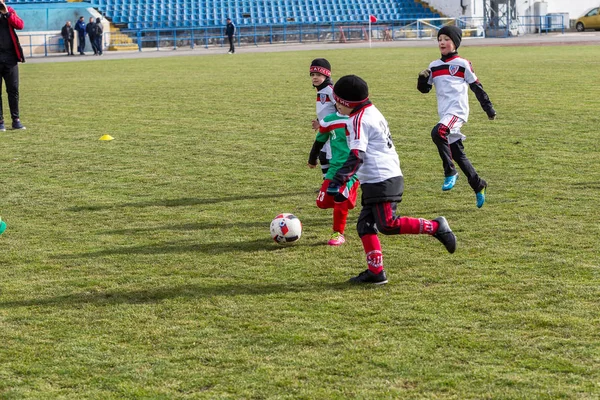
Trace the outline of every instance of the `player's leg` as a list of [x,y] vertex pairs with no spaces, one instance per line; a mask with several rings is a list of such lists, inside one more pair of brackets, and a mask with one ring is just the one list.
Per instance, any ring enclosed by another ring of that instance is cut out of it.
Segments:
[[366,257],[367,265],[367,269],[349,280],[350,283],[361,284],[373,284],[382,285],[388,282],[383,263],[383,257],[380,242],[377,235],[377,228],[376,228],[371,206],[365,206],[362,209],[357,222],[357,230],[358,234],[361,239]]
[[386,235],[401,234],[427,234],[434,237],[444,244],[448,252],[454,253],[456,246],[456,239],[447,222],[446,217],[440,217],[430,220],[422,218],[406,217],[396,216],[396,211],[397,203],[391,202],[386,202],[373,205],[373,214],[378,231]]
[[333,225],[333,233],[331,238],[328,243],[330,246],[338,246],[345,243],[345,236],[344,236],[349,210],[354,208],[356,204],[357,192],[359,184],[358,180],[356,180],[347,183],[347,184],[338,195],[334,197]]
[[485,201],[485,197],[487,186],[487,182],[479,176],[475,169],[466,155],[464,151],[464,146],[461,139],[451,144],[452,153],[456,162],[467,178],[469,184],[476,194],[476,203],[478,208],[482,207]]
[[453,160],[451,149],[448,140],[448,136],[450,133],[450,128],[445,124],[439,123],[431,130],[431,137],[437,148],[443,165],[445,179],[441,189],[445,191],[452,189],[458,176]]

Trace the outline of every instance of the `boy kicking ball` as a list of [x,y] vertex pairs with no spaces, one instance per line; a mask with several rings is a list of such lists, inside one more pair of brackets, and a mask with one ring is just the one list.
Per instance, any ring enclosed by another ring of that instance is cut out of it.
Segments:
[[370,102],[367,83],[358,76],[348,75],[339,79],[335,85],[333,90],[337,108],[340,113],[349,116],[346,126],[350,152],[348,158],[332,179],[327,189],[328,194],[337,194],[356,173],[361,183],[362,191],[362,207],[357,224],[357,230],[363,244],[368,268],[357,276],[350,279],[350,283],[382,285],[388,282],[384,268],[382,251],[377,232],[387,235],[408,234],[428,234],[439,240],[451,254],[456,251],[456,238],[449,226],[445,216],[429,220],[421,218],[401,217],[396,215],[397,206],[402,200],[404,182],[399,160],[386,120],[376,107]]

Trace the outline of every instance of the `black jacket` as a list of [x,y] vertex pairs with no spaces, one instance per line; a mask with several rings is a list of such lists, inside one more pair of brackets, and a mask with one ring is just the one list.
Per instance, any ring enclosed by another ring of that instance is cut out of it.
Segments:
[[225,32],[227,36],[233,36],[235,33],[235,26],[232,22],[228,22],[226,28],[226,32]]
[[61,35],[65,40],[69,40],[74,38],[74,30],[72,26],[70,26],[64,25],[66,26],[63,26],[61,31]]

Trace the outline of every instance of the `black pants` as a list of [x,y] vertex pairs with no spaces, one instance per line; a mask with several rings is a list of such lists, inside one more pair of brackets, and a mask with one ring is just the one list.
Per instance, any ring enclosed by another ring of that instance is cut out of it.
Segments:
[[233,53],[235,52],[234,43],[233,35],[228,35],[228,39],[230,47],[229,50],[232,54]]
[[64,39],[64,44],[66,53],[69,54],[73,54],[73,50],[74,40],[73,38],[69,39]]
[[78,38],[78,51],[80,54],[84,53],[85,47],[85,35],[79,35]]
[[465,150],[461,139],[451,144],[448,143],[447,137],[439,132],[437,128],[432,129],[432,140],[436,145],[443,164],[444,174],[447,177],[455,175],[457,172],[453,160],[456,162],[467,178],[469,184],[476,193],[480,191],[487,185],[486,181],[480,178],[464,151]]
[[102,48],[103,50],[103,42],[102,44],[103,39],[102,35],[98,35],[95,39],[96,43],[96,48],[97,52],[101,55],[103,53]]
[[3,114],[1,94],[2,90],[2,80],[6,85],[6,89],[11,116],[13,120],[19,118],[19,71],[17,63],[12,64],[0,63],[0,120],[4,121]]
[[94,54],[98,54],[98,52],[96,36],[88,35],[89,40]]

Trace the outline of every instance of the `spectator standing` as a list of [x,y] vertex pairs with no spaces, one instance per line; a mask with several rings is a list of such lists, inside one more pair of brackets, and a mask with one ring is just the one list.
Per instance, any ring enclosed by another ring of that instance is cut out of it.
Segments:
[[[22,30],[24,27],[24,22],[17,14],[13,8],[5,4],[4,0],[0,0],[0,86],[3,79],[5,84],[12,121],[12,129],[26,129],[20,121],[19,110],[19,75],[18,62],[25,62],[24,55],[15,30]],[[1,97],[0,99],[0,131],[6,131],[4,122]]]
[[65,48],[67,55],[74,55],[73,51],[74,39],[74,30],[71,24],[71,21],[67,21],[65,25],[63,26],[61,31],[61,35],[63,39]]
[[96,27],[96,23],[94,17],[90,17],[87,25],[85,30],[87,34],[94,53],[94,55],[98,55],[98,50],[96,46],[97,45],[96,40],[96,33],[95,35]]
[[74,30],[78,32],[78,53],[81,55],[85,55],[84,51],[85,49],[85,44],[86,26],[85,21],[83,16],[80,16],[79,20],[77,21],[75,25]]
[[229,42],[230,47],[228,53],[229,54],[234,54],[235,52],[234,41],[234,37],[236,30],[236,28],[230,18],[227,18],[226,21],[226,32],[225,32]]
[[100,18],[96,18],[95,29],[96,48],[99,56],[103,54],[103,28],[102,23]]

